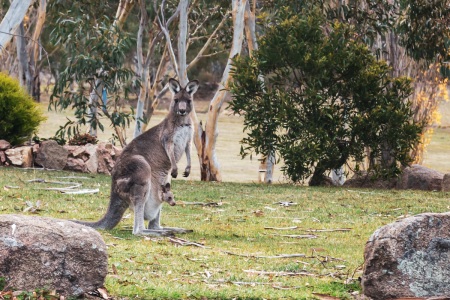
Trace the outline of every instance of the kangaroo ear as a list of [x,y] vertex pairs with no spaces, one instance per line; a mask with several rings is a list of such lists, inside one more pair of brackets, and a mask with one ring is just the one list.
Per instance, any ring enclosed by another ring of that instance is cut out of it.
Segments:
[[165,187],[166,191],[170,191],[171,185],[169,182],[167,183],[166,183]]
[[165,185],[161,185],[162,192],[165,193],[166,191]]
[[178,81],[173,78],[170,78],[169,81],[169,88],[173,94],[174,94],[178,93],[181,89],[181,87]]
[[185,90],[186,88],[186,90],[191,96],[197,91],[199,84],[200,83],[196,80],[192,80],[194,81],[191,81],[187,84]]

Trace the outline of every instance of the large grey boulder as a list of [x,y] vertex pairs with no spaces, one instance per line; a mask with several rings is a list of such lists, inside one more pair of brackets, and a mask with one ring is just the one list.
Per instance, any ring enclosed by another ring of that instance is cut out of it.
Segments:
[[106,245],[98,232],[91,228],[68,221],[35,216],[13,215],[0,215],[0,277],[5,277],[9,289],[31,291],[44,288],[54,290],[63,295],[72,296],[78,296],[103,286],[107,271],[107,258]]
[[425,190],[434,191],[432,190],[440,191],[442,186],[442,182],[444,174],[434,170],[425,167],[420,165],[412,165],[412,166],[405,168],[397,184],[397,189],[406,189]]
[[426,213],[403,219],[380,228],[373,233],[366,245],[364,253],[365,264],[362,279],[362,285],[364,294],[374,299],[393,299],[405,297],[423,297],[450,296],[450,213]]
[[59,145],[56,141],[52,140],[48,140],[41,143],[36,155],[35,162],[39,165],[45,168],[50,169],[62,170],[66,165],[69,152],[62,146]]

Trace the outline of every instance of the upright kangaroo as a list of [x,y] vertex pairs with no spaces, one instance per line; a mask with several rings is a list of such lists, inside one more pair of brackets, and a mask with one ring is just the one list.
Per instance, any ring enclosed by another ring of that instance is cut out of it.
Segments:
[[[185,151],[188,163],[182,176],[189,176],[191,168],[191,162],[190,151],[193,131],[190,113],[193,108],[193,94],[198,90],[198,80],[191,81],[183,89],[177,80],[169,79],[169,87],[173,94],[173,98],[167,117],[160,123],[132,140],[124,149],[112,171],[112,180],[110,202],[106,214],[97,222],[74,221],[97,229],[112,229],[118,224],[127,208],[131,206],[134,211],[134,218],[133,235],[154,235],[158,236],[171,235],[175,233],[185,233],[191,231],[181,228],[160,227],[160,214],[163,201],[167,201],[171,205],[175,205],[170,189],[170,185],[165,185],[170,171],[172,177],[176,178],[178,174],[177,163]],[[148,230],[144,225],[144,219],[149,221]]]

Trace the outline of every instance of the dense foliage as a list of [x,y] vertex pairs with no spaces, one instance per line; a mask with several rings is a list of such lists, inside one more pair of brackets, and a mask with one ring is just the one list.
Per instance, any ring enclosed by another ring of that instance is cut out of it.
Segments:
[[23,142],[30,137],[37,129],[40,123],[45,120],[42,112],[32,98],[20,86],[19,82],[6,74],[0,72],[0,138],[8,141],[13,145],[17,145]]
[[125,65],[126,55],[133,43],[127,34],[115,26],[108,18],[104,17],[94,26],[88,22],[90,17],[88,13],[76,16],[63,16],[60,21],[60,25],[54,28],[52,36],[56,45],[63,45],[69,55],[66,66],[57,79],[50,102],[50,107],[65,109],[71,107],[75,109],[76,121],[69,120],[57,133],[57,137],[64,141],[66,134],[69,138],[75,134],[79,134],[80,126],[88,124],[94,129],[99,128],[103,130],[104,126],[101,122],[103,115],[109,120],[111,126],[116,129],[116,136],[122,143],[124,129],[128,126],[133,118],[133,112],[123,110],[123,103],[127,96],[129,89],[124,83],[131,81],[134,74],[130,68]]
[[328,23],[321,13],[311,9],[307,15],[289,17],[268,29],[265,36],[260,40],[260,49],[251,57],[237,58],[234,65],[234,82],[231,86],[233,97],[230,107],[234,112],[245,117],[244,124],[249,136],[243,139],[242,156],[254,152],[266,155],[272,151],[277,152],[285,164],[284,171],[294,181],[302,181],[312,175],[310,185],[322,184],[327,171],[340,167],[351,159],[360,162],[367,157],[371,162],[370,167],[385,176],[397,174],[400,166],[409,163],[409,150],[417,142],[422,126],[411,121],[412,112],[407,97],[411,94],[410,81],[406,78],[395,78],[390,75],[390,68],[382,61],[378,61],[365,44],[361,42],[352,27],[338,22]]

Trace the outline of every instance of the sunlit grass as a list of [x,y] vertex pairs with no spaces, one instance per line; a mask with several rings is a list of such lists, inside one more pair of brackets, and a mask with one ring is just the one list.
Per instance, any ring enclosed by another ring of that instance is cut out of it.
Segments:
[[[194,233],[178,236],[184,239],[204,245],[200,247],[191,245],[181,246],[165,238],[134,237],[131,233],[132,215],[124,219],[113,231],[100,231],[108,247],[109,259],[109,273],[106,280],[106,288],[114,298],[140,299],[311,299],[315,297],[313,293],[321,293],[350,299],[349,291],[357,290],[359,285],[357,279],[361,274],[364,245],[375,229],[405,216],[426,212],[448,212],[450,194],[438,192],[366,190],[341,188],[316,188],[288,185],[274,185],[270,186],[248,183],[208,183],[186,180],[173,180],[173,189],[178,205],[174,207],[164,206],[162,217],[163,225],[193,229]],[[40,201],[38,215],[66,219],[96,220],[104,214],[109,198],[110,177],[106,176],[5,168],[0,168],[0,209],[3,214],[31,214],[23,211],[27,206],[26,202],[35,204]],[[60,181],[67,180],[81,182],[84,188],[99,188],[101,193],[93,195],[67,195],[40,189],[51,185],[26,182],[35,178]],[[310,229],[347,229],[348,231],[317,232]],[[304,254],[305,257],[263,258],[282,255]],[[71,175],[89,177],[86,179],[65,179],[57,178]],[[210,206],[193,205],[194,202],[216,203]],[[316,238],[296,238],[301,235],[316,235]],[[286,203],[292,202],[290,206],[281,206],[279,202]],[[296,229],[264,229],[269,227]]]

